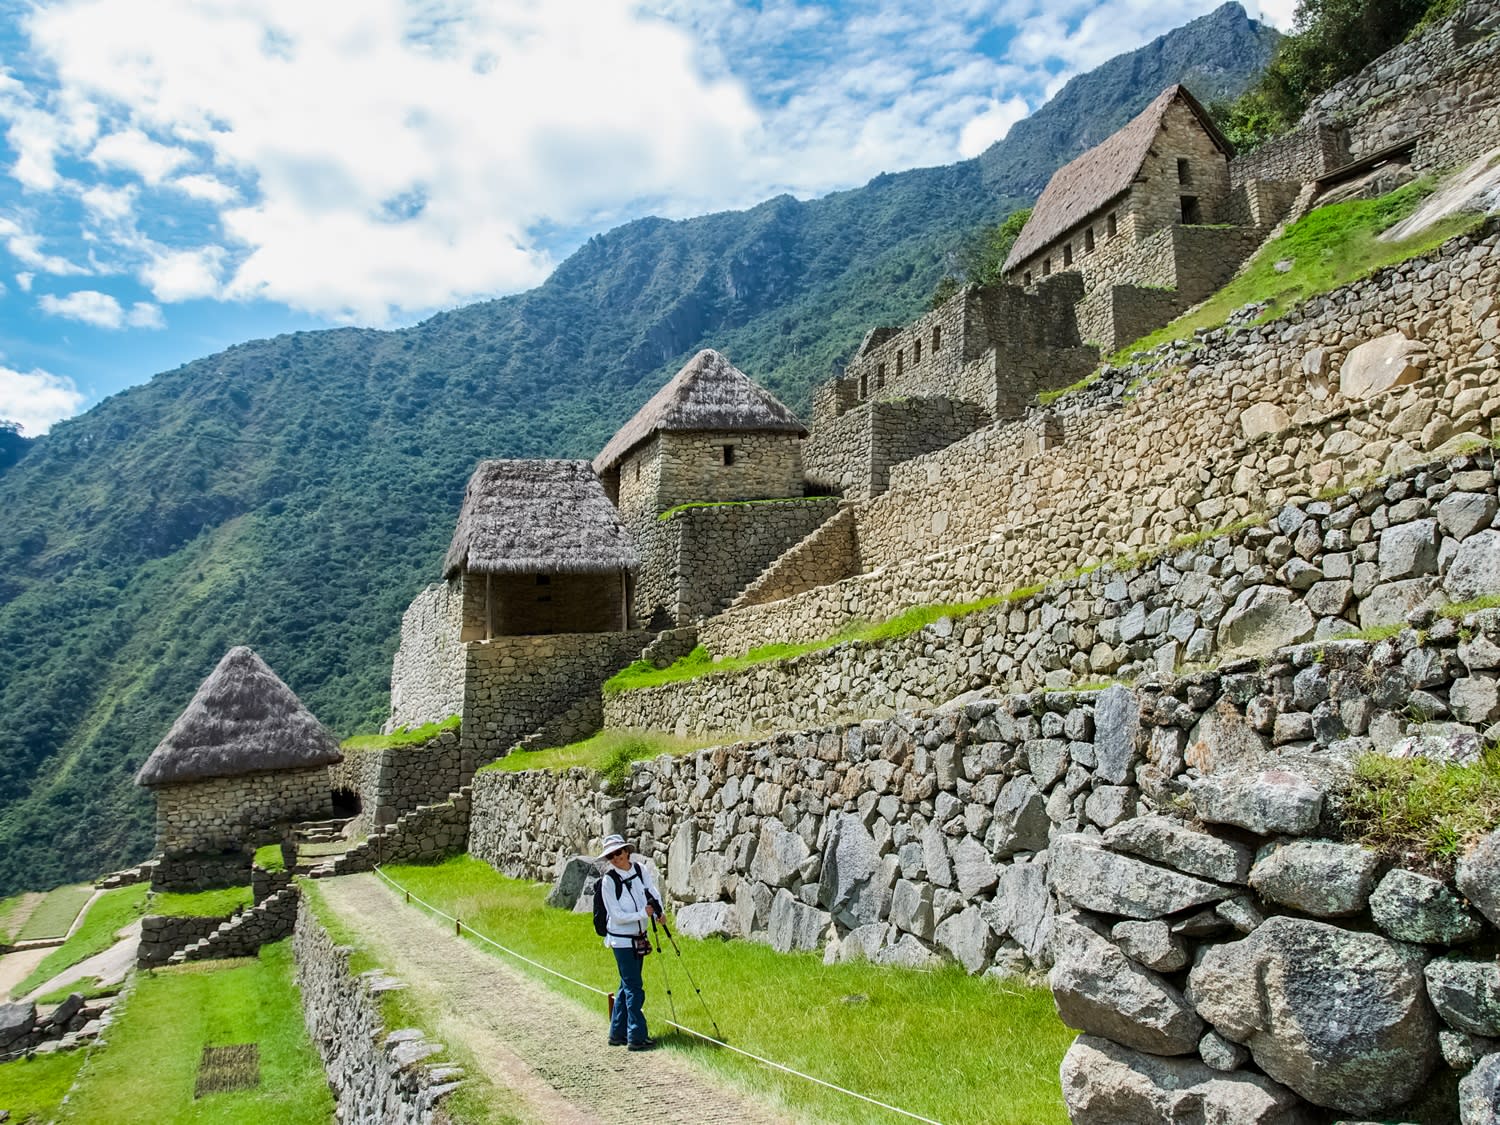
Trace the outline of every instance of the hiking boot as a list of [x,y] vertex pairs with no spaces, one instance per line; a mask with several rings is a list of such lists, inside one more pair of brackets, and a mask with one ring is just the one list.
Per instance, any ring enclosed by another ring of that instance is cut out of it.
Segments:
[[627,1039],[611,1037],[608,1040],[608,1045],[612,1047],[627,1046]]
[[628,1044],[628,1051],[647,1051],[655,1049],[658,1045],[658,1041],[653,1038],[648,1038],[638,1042],[632,1042]]

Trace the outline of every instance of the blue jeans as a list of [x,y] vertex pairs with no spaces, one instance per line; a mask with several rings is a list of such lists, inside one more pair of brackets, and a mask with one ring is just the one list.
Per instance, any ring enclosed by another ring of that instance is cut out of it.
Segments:
[[642,975],[643,958],[630,948],[614,948],[613,952],[617,962],[620,978],[611,1019],[609,1034],[610,1040],[627,1040],[631,1043],[642,1043],[648,1038],[647,1024],[642,1009],[645,997]]

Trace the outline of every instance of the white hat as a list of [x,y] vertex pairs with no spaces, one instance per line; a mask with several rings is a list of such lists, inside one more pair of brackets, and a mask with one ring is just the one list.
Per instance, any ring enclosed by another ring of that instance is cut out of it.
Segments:
[[604,839],[601,853],[596,857],[599,861],[607,859],[611,853],[627,847],[624,837],[618,834],[611,834]]

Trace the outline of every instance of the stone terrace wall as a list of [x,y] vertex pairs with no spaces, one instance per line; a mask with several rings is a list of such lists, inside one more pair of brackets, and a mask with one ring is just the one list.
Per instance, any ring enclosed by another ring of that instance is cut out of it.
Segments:
[[853,512],[845,507],[801,542],[780,556],[743,590],[733,605],[756,605],[781,599],[852,576],[860,571]]
[[141,918],[141,934],[136,963],[141,967],[150,967],[165,964],[174,953],[214,932],[223,923],[229,920],[233,915],[203,917],[148,915]]
[[421,744],[374,750],[345,749],[344,762],[330,769],[332,787],[336,789],[348,789],[358,794],[360,801],[359,828],[367,833],[393,822],[401,815],[421,805],[441,800],[467,782],[458,730],[445,730]]
[[[1496,963],[1484,953],[1500,939],[1500,832],[1460,865],[1457,883],[1396,866],[1340,839],[1340,796],[1353,760],[1389,736],[1402,740],[1396,751],[1472,761],[1484,730],[1499,716],[1500,612],[1485,611],[1385,640],[1304,645],[1195,675],[1079,693],[1030,693],[796,733],[636,765],[623,795],[606,795],[584,771],[480,774],[475,786],[473,851],[515,876],[548,880],[572,854],[596,852],[599,832],[621,830],[662,870],[684,934],[746,936],[784,950],[824,948],[825,957],[919,967],[950,957],[974,972],[1011,973],[1048,965],[1061,1016],[1085,1032],[1064,1065],[1064,1089],[1075,1123],[1181,1121],[1184,1106],[1199,1106],[1202,1120],[1292,1123],[1313,1104],[1356,1115],[1393,1113],[1423,1089],[1449,1105],[1446,1115],[1419,1108],[1395,1119],[1450,1120],[1455,1078],[1497,1044]],[[1297,988],[1298,972],[1312,972],[1320,988]]]
[[804,449],[809,481],[817,488],[834,491],[848,499],[867,499],[886,490],[891,465],[942,448],[981,428],[988,420],[983,410],[973,403],[942,397],[874,399],[818,428]]
[[466,645],[465,692],[461,724],[461,743],[465,773],[510,749],[516,742],[540,727],[587,693],[595,692],[605,679],[637,657],[651,636],[644,631],[595,633],[507,637]]
[[301,770],[266,771],[238,776],[156,787],[158,849],[169,853],[206,851],[252,842],[270,842],[276,835],[266,830],[289,822],[327,818],[332,806],[328,767],[320,766]]
[[[854,617],[879,620],[913,604],[968,600],[1027,584],[1121,553],[1147,548],[1403,465],[1465,433],[1489,437],[1491,419],[1500,408],[1496,355],[1500,313],[1494,295],[1500,280],[1499,239],[1491,235],[1453,240],[1433,255],[1393,267],[1261,326],[1215,331],[1190,344],[1160,350],[1147,362],[1110,371],[1097,387],[1068,397],[1020,422],[985,429],[944,450],[895,467],[889,492],[855,509],[861,562],[871,573],[776,604],[735,610],[704,625],[704,644],[725,655],[763,643],[832,634]],[[1350,351],[1379,336],[1411,361],[1391,367],[1396,386],[1353,380]],[[1389,338],[1394,327],[1417,338],[1411,347]],[[1133,395],[1125,388],[1142,378],[1149,380]]]
[[671,588],[668,608],[675,622],[686,623],[721,611],[773,561],[809,535],[838,511],[841,503],[836,496],[681,509],[659,523],[664,548],[662,555]]
[[433,1059],[443,1048],[426,1040],[418,1029],[389,1030],[377,1007],[381,993],[403,987],[401,982],[376,969],[357,975],[349,969],[350,948],[336,945],[306,902],[299,906],[294,937],[296,976],[309,1035],[318,1047],[341,1121],[420,1125],[447,1120],[441,1109],[443,1099],[457,1087],[461,1070]]
[[382,731],[387,733],[401,727],[412,728],[440,721],[460,712],[462,703],[464,659],[460,635],[463,618],[462,594],[445,582],[428,586],[415,598],[403,615],[400,643],[393,662],[391,684],[391,715]]
[[1341,132],[1327,125],[1309,122],[1282,136],[1270,140],[1248,153],[1236,156],[1230,163],[1231,182],[1236,188],[1253,181],[1274,181],[1304,183],[1316,179],[1349,161],[1347,145]]
[[832,720],[936,705],[970,689],[994,686],[1010,689],[1060,688],[1104,676],[1127,677],[1232,655],[1265,652],[1276,646],[1398,623],[1415,607],[1500,594],[1500,512],[1492,453],[1486,452],[1408,471],[1378,487],[1362,488],[1336,499],[1285,507],[1270,523],[1214,538],[1124,571],[1104,568],[1050,586],[1034,596],[935,624],[909,635],[876,643],[853,642],[786,660],[605,696],[606,725],[693,733],[794,729]]

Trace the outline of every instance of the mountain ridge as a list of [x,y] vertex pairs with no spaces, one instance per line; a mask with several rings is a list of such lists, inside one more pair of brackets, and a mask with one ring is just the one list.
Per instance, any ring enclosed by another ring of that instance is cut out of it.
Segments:
[[140,858],[150,848],[150,805],[128,780],[203,678],[232,644],[250,643],[324,721],[345,733],[378,724],[402,609],[436,571],[470,468],[481,456],[590,456],[693,349],[710,342],[797,410],[874,323],[899,323],[923,308],[956,238],[1030,200],[1053,169],[1119,126],[1171,81],[1219,72],[1222,89],[1202,87],[1206,99],[1245,85],[1266,61],[1275,35],[1233,3],[1069,82],[1051,102],[974,160],[877,176],[863,186],[804,202],[783,194],[750,208],[676,221],[645,217],[591,238],[535,290],[443,312],[395,332],[346,327],[245,342],[119,393],[32,443],[0,479],[0,740],[0,894]]

